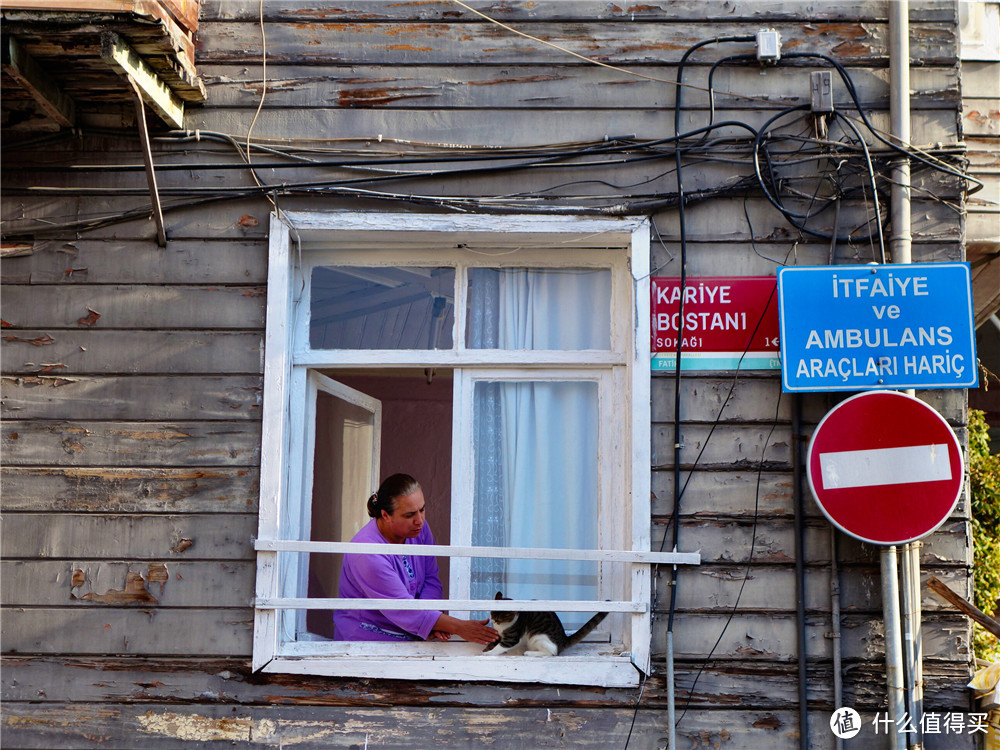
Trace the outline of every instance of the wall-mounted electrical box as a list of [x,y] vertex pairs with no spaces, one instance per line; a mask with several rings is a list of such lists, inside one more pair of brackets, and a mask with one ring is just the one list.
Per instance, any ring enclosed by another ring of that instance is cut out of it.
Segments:
[[757,47],[756,54],[759,62],[767,64],[775,64],[779,61],[781,44],[780,35],[778,31],[773,29],[763,29],[758,32],[756,37]]
[[832,89],[832,75],[830,71],[815,71],[811,73],[811,108],[814,113],[832,113],[834,109]]

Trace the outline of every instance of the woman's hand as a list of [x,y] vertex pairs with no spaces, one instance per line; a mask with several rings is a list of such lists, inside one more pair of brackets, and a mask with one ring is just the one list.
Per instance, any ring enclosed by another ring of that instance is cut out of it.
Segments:
[[481,620],[462,620],[443,613],[432,628],[431,638],[436,630],[446,634],[452,634],[457,635],[467,641],[487,645],[497,640],[499,636],[496,630],[488,626],[489,619]]
[[450,640],[451,636],[450,634],[443,631],[437,630],[432,630],[428,636],[426,640],[431,641],[446,641]]

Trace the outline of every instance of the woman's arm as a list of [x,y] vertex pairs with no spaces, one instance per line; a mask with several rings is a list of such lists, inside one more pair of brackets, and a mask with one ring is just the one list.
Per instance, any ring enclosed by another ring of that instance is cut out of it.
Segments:
[[446,640],[446,638],[435,637],[433,633],[438,632],[457,635],[467,641],[487,645],[497,640],[499,636],[496,630],[488,626],[489,619],[483,620],[462,620],[442,613],[434,625],[430,637],[435,639]]

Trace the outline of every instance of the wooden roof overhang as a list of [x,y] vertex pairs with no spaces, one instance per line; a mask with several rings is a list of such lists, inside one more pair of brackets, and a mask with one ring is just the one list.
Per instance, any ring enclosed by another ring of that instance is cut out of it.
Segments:
[[185,103],[205,101],[206,93],[195,64],[193,35],[197,29],[200,0],[0,0],[0,33],[2,37],[2,126],[5,131],[49,131],[81,124],[116,126],[131,122],[136,87],[144,103],[172,128],[182,128]]

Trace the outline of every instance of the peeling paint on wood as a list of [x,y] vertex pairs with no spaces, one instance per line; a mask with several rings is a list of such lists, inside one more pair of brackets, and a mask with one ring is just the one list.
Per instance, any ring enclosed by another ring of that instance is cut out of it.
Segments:
[[[34,328],[75,328],[94,329],[100,320],[100,327],[154,329],[253,329],[263,327],[263,287],[233,286],[168,287],[150,284],[85,287],[81,286],[31,284],[10,286],[5,292],[5,303],[16,309],[34,306]],[[88,311],[82,318],[81,309]]]
[[[543,19],[598,21],[610,23],[629,23],[639,20],[658,20],[680,22],[711,20],[801,20],[804,14],[800,2],[784,0],[728,0],[724,2],[706,2],[702,0],[671,0],[667,2],[628,3],[599,0],[574,0],[573,4],[558,0],[508,0],[475,6],[506,22],[518,21],[528,23]],[[346,21],[425,20],[474,20],[478,18],[448,0],[422,0],[389,3],[377,0],[314,0],[305,8],[294,2],[278,3],[265,7],[265,19],[271,22],[286,20],[342,20]],[[845,0],[832,6],[822,2],[809,6],[809,18],[839,20],[850,18],[868,20],[885,19],[885,7],[877,0]],[[256,0],[228,0],[220,3],[206,3],[202,10],[202,21],[237,20],[257,23],[259,10]],[[922,0],[911,3],[911,22],[952,20],[955,16],[954,7],[945,0]]]
[[81,558],[167,562],[181,558],[185,559],[242,561],[253,559],[252,538],[256,525],[256,517],[250,514],[125,515],[111,516],[84,513],[35,516],[31,514],[13,513],[5,515],[3,531],[4,557],[9,560],[67,559],[72,561]]
[[977,109],[970,109],[964,113],[964,121],[966,125],[966,132],[972,135],[1000,135],[1000,109],[994,108],[991,109],[983,108]]
[[[310,23],[273,23],[269,28],[269,60],[276,63],[337,61],[344,63],[471,63],[490,64],[535,63],[562,64],[570,61],[565,53],[517,36],[477,18],[475,23],[420,22],[352,23],[315,21]],[[696,39],[747,34],[745,26],[728,20],[708,23],[660,23],[620,24],[540,21],[531,25],[531,35],[604,62],[622,65],[675,62]],[[842,63],[884,63],[887,58],[886,23],[851,23],[816,21],[809,24],[776,22],[785,49],[807,49],[831,55],[846,33],[853,46],[842,53]],[[199,64],[246,59],[260,32],[251,25],[221,21],[214,36],[199,34]],[[911,41],[912,57],[930,62],[955,61],[955,30],[948,24],[915,24]]]
[[52,559],[0,561],[0,572],[4,577],[4,586],[0,593],[2,606],[63,607],[86,608],[106,606],[98,601],[82,598],[82,594],[93,593],[98,596],[112,589],[122,590],[128,574],[142,575],[147,591],[155,597],[162,608],[178,608],[203,607],[206,602],[206,592],[211,592],[211,605],[221,608],[245,607],[253,596],[254,564],[250,561],[239,561],[186,559],[182,556],[165,562],[123,561],[114,559],[69,561]]
[[[108,578],[115,574],[105,565],[99,565],[89,571],[82,567],[74,568],[72,578],[71,597],[95,603],[111,605],[140,604],[159,604],[158,600],[146,588],[147,577],[130,566],[125,573],[124,587],[120,589],[108,588]],[[165,579],[160,577],[161,587]],[[165,573],[165,566],[158,564],[163,569]],[[152,564],[148,569],[152,571]],[[161,573],[158,568],[157,575]]]
[[3,397],[0,407],[5,418],[44,418],[147,420],[168,420],[185,418],[194,413],[205,419],[253,419],[259,415],[262,399],[262,381],[260,376],[190,376],[135,375],[131,376],[94,376],[84,377],[30,376],[2,378]]
[[73,374],[93,373],[97,374],[199,372],[256,374],[261,372],[260,352],[262,333],[195,331],[188,330],[172,331],[114,331],[85,328],[61,333],[56,340],[47,334],[33,336],[30,331],[12,338],[18,341],[27,341],[35,346],[46,346],[46,356],[50,356],[53,364],[11,360],[10,354],[6,356],[5,369],[7,374],[37,374],[39,369],[59,367]]
[[186,423],[90,422],[86,425],[56,421],[35,421],[6,420],[0,426],[5,452],[5,464],[9,466],[160,466],[164,464],[180,467],[255,466],[260,454],[260,423],[250,420],[194,422]]
[[46,333],[33,338],[24,338],[13,335],[8,335],[3,337],[4,341],[11,343],[27,343],[37,347],[54,344],[56,340]]
[[[470,140],[475,145],[529,146],[539,143],[538,133],[559,133],[559,142],[585,141],[606,135],[633,134],[640,139],[653,139],[673,134],[672,118],[663,118],[663,110],[640,100],[636,108],[615,107],[600,110],[599,136],[592,121],[580,115],[591,110],[577,94],[570,92],[557,105],[532,109],[496,107]],[[437,143],[452,143],[456,132],[462,132],[470,113],[461,109],[407,107],[373,108],[342,108],[333,103],[325,108],[298,109],[294,119],[286,118],[279,109],[262,109],[253,128],[260,129],[262,138],[306,138],[335,124],[342,137],[377,140],[378,135]],[[953,111],[936,109],[913,110],[912,141],[918,144],[957,141],[958,127]],[[192,124],[205,129],[232,129],[248,126],[255,114],[255,109],[193,109],[188,114]],[[755,127],[761,126],[775,113],[767,109],[751,108],[734,102],[734,110],[718,111],[718,120],[737,119]],[[686,130],[704,127],[707,122],[703,112],[686,110],[681,117],[681,127]],[[869,115],[874,127],[888,131],[888,117],[880,110]],[[441,185],[440,180],[428,180],[428,185]]]
[[169,549],[178,554],[185,552],[186,550],[194,545],[194,540],[187,538],[181,538]]
[[250,719],[232,718],[213,718],[195,715],[148,711],[138,718],[141,732],[160,735],[187,742],[239,741],[246,742],[267,741],[275,735],[276,724],[269,720],[254,721]]
[[[43,690],[50,702],[112,703],[203,704],[336,707],[395,706],[506,708],[587,706],[593,708],[632,707],[636,702],[635,690],[511,683],[499,692],[493,686],[471,683],[427,683],[387,680],[369,681],[341,680],[303,675],[251,674],[247,661],[229,658],[112,657],[99,656],[5,656],[0,671],[3,701],[27,699]],[[678,664],[677,681],[679,691],[687,694],[698,676],[691,705],[764,709],[795,703],[795,663],[717,662],[703,666],[697,662]],[[879,663],[852,660],[843,675],[849,704],[874,711],[883,699]],[[968,672],[947,662],[929,661],[926,665],[928,708],[935,711],[965,697],[963,678]],[[811,702],[833,709],[830,664],[810,662],[808,669]],[[661,662],[643,688],[642,708],[665,710],[667,697]]]
[[86,606],[21,608],[6,608],[0,614],[6,631],[4,648],[7,653],[36,654],[86,654],[96,657],[113,655],[170,656],[181,654],[191,657],[249,657],[252,640],[252,612],[249,608],[189,607],[175,609],[147,605],[115,607],[98,605]]
[[[601,68],[516,65],[501,68],[472,65],[399,69],[393,66],[304,66],[267,65],[267,101],[276,105],[306,109],[327,107],[340,102],[341,91],[351,91],[350,106],[365,106],[365,91],[391,91],[395,98],[385,102],[373,94],[372,106],[461,108],[471,110],[498,108],[529,108],[547,106],[544,102],[557,101],[566,106],[634,109],[648,106],[671,107],[673,100],[673,88],[660,82],[631,77]],[[764,76],[756,71],[752,99],[741,97],[746,76],[755,70],[737,65],[720,67],[713,78],[717,108],[787,107],[798,103],[804,90],[803,67],[770,68]],[[203,68],[213,102],[217,107],[257,109],[264,75],[259,66],[243,63],[210,65]],[[916,109],[941,108],[953,110],[960,99],[958,72],[952,67],[930,67],[911,70],[911,85],[916,92],[911,106]],[[851,70],[858,96],[866,110],[885,109],[888,105],[887,71],[863,68]],[[685,82],[705,89],[709,68],[693,64],[685,70]],[[707,96],[693,92],[686,102],[688,107],[708,113]],[[577,87],[600,88],[597,104],[573,94]],[[656,76],[670,81],[676,78],[675,66],[658,66]]]
[[[126,737],[141,738],[141,746],[154,750],[177,746],[178,742],[213,741],[229,743],[242,740],[251,746],[292,747],[311,750],[336,746],[363,748],[367,740],[369,746],[398,750],[414,747],[414,737],[426,738],[427,745],[504,750],[523,748],[525,735],[538,747],[570,747],[592,750],[622,747],[631,727],[635,730],[631,746],[640,750],[653,750],[666,732],[664,711],[640,711],[637,717],[630,707],[607,709],[582,707],[556,711],[542,707],[524,708],[509,712],[475,708],[419,708],[329,708],[321,712],[305,707],[256,707],[233,710],[225,707],[177,707],[167,710],[118,703],[102,711],[98,707],[49,704],[44,710],[28,705],[17,706],[17,712],[4,712],[5,737],[21,738],[32,727],[49,735],[59,747],[88,748],[100,746],[101,739],[116,746]],[[755,747],[754,739],[764,735],[773,750],[792,750],[799,745],[796,737],[755,728],[752,723],[763,716],[778,715],[783,725],[794,724],[794,714],[786,710],[772,712],[725,710],[698,717],[689,715],[678,734],[689,748],[712,748],[724,735],[733,747]],[[828,730],[828,716],[825,722],[815,721],[815,731]],[[204,730],[204,737],[191,736]],[[89,730],[94,739],[84,739]]]
[[89,308],[87,308],[88,315],[78,319],[77,322],[82,325],[91,326],[96,325],[97,321],[101,316],[101,314]]
[[138,512],[252,512],[256,509],[259,490],[256,471],[245,468],[78,468],[36,467],[26,468],[5,466],[0,474],[0,502],[4,511],[30,511],[39,512],[82,511],[111,513]]
[[[171,240],[167,249],[160,249],[154,243],[131,242],[127,234],[119,240],[82,240],[75,242],[71,253],[57,244],[28,257],[4,260],[4,285],[17,284],[149,284],[149,268],[156,268],[158,274],[172,285],[195,284],[263,284],[266,280],[266,246],[258,243],[209,239],[193,240]],[[142,156],[129,154],[123,144],[112,144],[127,158],[139,162]],[[106,144],[84,139],[83,147],[103,148]]]

